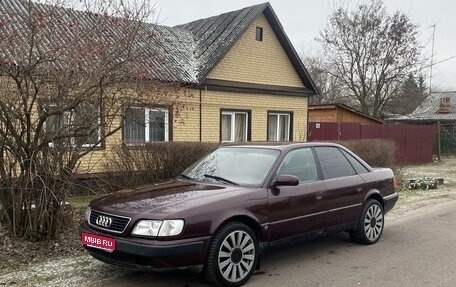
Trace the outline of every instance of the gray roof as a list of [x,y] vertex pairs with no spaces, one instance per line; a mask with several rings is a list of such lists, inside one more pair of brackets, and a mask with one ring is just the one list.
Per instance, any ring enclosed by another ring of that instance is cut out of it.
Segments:
[[[209,73],[225,55],[259,14],[264,13],[274,30],[297,72],[307,89],[313,93],[317,93],[317,89],[286,35],[269,3],[265,3],[211,17],[172,27],[143,23],[149,29],[155,33],[154,41],[144,39],[135,43],[135,48],[141,51],[141,60],[136,63],[138,69],[147,73],[148,77],[164,81],[194,84],[201,84]],[[28,13],[26,0],[0,0],[0,62],[16,64],[21,61],[21,52],[16,49],[15,45],[1,39],[1,34],[18,33],[25,38],[28,34],[23,32],[28,29],[23,16]],[[88,12],[75,11],[71,9],[58,8],[59,28],[47,42],[47,46],[41,47],[42,51],[51,49],[53,43],[70,43],[73,38],[71,25],[75,22],[82,26],[90,27],[96,23],[98,15]],[[51,7],[43,4],[33,3],[37,11],[44,11]],[[116,33],[117,27],[113,27],[111,32]]]
[[[411,113],[412,114],[390,118],[399,121],[427,121],[452,120],[456,120],[456,91],[454,92],[439,92],[431,93],[421,105]],[[447,113],[439,113],[440,101],[441,98],[450,98],[451,112]]]
[[196,44],[196,48],[194,53],[195,59],[198,63],[198,75],[200,79],[207,75],[210,71],[226,53],[243,33],[254,19],[269,5],[265,3],[226,13],[216,16],[204,19],[197,20],[183,25],[176,26],[176,28],[181,28],[189,31],[193,34],[193,38]]
[[[39,31],[44,36],[35,43],[38,47],[35,52],[38,59],[40,53],[43,54],[68,44],[73,45],[75,49],[89,50],[95,41],[99,40],[106,41],[111,41],[126,33],[122,29],[124,25],[120,19],[112,17],[102,16],[92,13],[46,5],[32,2],[33,9],[29,9],[28,0],[0,0],[0,63],[21,65],[23,62],[27,63],[28,46],[30,42],[27,38],[31,33],[27,21],[31,18],[27,16],[31,11],[45,15],[43,21],[50,17],[57,20],[50,22]],[[130,67],[140,72],[147,77],[164,81],[187,83],[197,83],[196,69],[193,54],[194,40],[191,32],[181,29],[143,23],[145,32],[139,35],[131,50],[142,56]],[[102,21],[109,23],[102,27],[110,26],[106,31],[89,34],[97,29],[97,24]],[[87,66],[96,62],[85,59]],[[63,57],[58,58],[63,62]],[[57,60],[54,65],[59,65]],[[85,60],[81,60],[82,66]],[[34,18],[39,19],[39,15]],[[154,35],[151,40],[150,35]],[[74,65],[74,61],[69,62]]]

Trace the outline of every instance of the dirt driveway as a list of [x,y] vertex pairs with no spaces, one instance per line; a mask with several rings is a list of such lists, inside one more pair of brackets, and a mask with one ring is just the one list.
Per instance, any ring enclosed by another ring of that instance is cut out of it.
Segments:
[[[0,286],[75,286],[79,287],[88,286],[126,286],[131,285],[140,286],[146,282],[155,286],[204,286],[194,273],[187,271],[177,271],[170,273],[147,274],[128,271],[108,266],[86,255],[63,257],[22,266],[13,271],[7,272],[0,270]],[[409,166],[402,169],[402,178],[437,177],[445,178],[445,184],[436,190],[403,191],[400,195],[400,199],[395,209],[387,215],[386,233],[390,224],[394,227],[403,220],[420,214],[435,205],[456,199],[456,158],[447,158],[441,162],[418,166]],[[315,242],[311,242],[303,247],[299,246],[299,250],[307,250],[302,257],[307,258],[309,252],[313,253],[320,248],[321,242],[329,242],[328,248],[333,250],[332,245],[348,244],[343,234],[328,237]],[[272,280],[278,273],[273,269],[278,267],[272,267],[259,273],[253,278],[252,283],[259,281],[254,278],[271,277]],[[275,266],[275,260],[271,259],[267,264]],[[274,257],[283,258],[279,250]],[[285,253],[291,252],[285,249]]]

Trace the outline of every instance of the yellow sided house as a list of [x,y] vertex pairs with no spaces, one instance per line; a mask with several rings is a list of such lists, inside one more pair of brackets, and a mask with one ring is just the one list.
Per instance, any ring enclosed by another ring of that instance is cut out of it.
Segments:
[[[122,146],[134,146],[141,149],[141,144],[158,141],[242,142],[247,141],[305,141],[307,137],[308,107],[308,98],[318,92],[316,87],[281,25],[277,16],[269,3],[266,3],[172,27],[150,24],[157,38],[154,42],[159,46],[154,55],[157,61],[145,53],[143,63],[150,79],[179,85],[179,89],[168,91],[186,107],[178,111],[166,104],[148,104],[146,100],[124,107],[125,117],[117,121],[123,121],[122,128],[108,137],[101,143],[97,143],[98,136],[90,137],[84,145],[98,144],[98,148],[85,155],[79,167],[79,172],[103,172],[103,164],[111,151]],[[23,9],[22,0],[0,1],[0,12],[4,15],[20,14]],[[84,20],[89,12],[77,12],[62,8],[56,16],[64,18],[70,14],[76,13],[77,19]],[[49,127],[65,125],[65,117],[57,117],[46,122]],[[61,37],[62,41],[72,42],[70,38]]]

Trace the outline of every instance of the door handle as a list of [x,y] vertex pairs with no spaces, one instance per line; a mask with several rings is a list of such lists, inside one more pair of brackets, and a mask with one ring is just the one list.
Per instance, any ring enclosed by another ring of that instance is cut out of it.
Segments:
[[322,198],[322,193],[319,193],[315,195],[315,197],[317,200],[321,200]]
[[356,186],[356,191],[359,192],[363,191],[362,190],[362,186],[358,186],[357,188]]

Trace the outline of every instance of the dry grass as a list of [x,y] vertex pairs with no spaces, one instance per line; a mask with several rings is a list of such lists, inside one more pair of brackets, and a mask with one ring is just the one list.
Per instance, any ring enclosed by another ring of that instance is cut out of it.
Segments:
[[[404,166],[401,170],[401,176],[403,183],[400,189],[399,196],[399,200],[396,206],[388,216],[392,219],[405,216],[409,212],[431,204],[435,204],[441,202],[456,199],[456,157],[447,157],[439,161],[421,165]],[[444,184],[438,186],[438,188],[434,190],[407,190],[406,185],[410,179],[417,179],[424,177],[440,177],[444,178]]]

